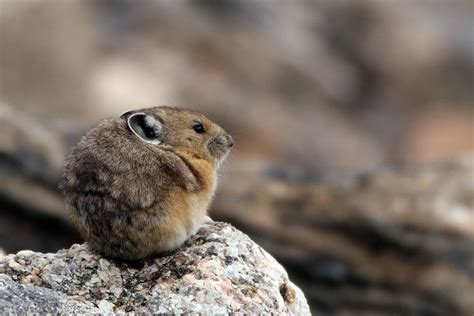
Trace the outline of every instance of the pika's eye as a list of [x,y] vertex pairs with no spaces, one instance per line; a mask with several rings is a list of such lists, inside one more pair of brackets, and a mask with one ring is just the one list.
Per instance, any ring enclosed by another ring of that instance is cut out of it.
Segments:
[[201,134],[205,133],[205,129],[203,125],[202,124],[197,122],[193,126],[193,128],[195,132]]

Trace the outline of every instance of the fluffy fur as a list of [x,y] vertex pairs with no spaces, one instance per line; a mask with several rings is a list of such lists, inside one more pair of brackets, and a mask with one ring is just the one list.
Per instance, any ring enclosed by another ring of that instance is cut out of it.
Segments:
[[[100,122],[97,127],[90,130],[72,150],[67,158],[61,185],[71,220],[91,247],[105,256],[111,258],[135,261],[162,252],[177,248],[199,227],[205,216],[216,187],[216,169],[233,144],[232,139],[223,129],[197,112],[168,107],[156,107],[126,113],[119,118],[107,119]],[[144,113],[148,116],[147,123],[160,122],[160,144],[154,144],[145,141],[131,131],[127,123],[128,117],[138,112]],[[197,121],[204,125],[205,133],[197,133],[193,128]]]

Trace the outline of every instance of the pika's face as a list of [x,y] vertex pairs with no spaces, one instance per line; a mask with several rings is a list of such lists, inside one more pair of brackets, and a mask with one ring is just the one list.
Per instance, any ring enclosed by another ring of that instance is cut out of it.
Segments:
[[188,150],[209,159],[219,162],[226,156],[234,143],[232,137],[225,132],[221,127],[208,119],[200,113],[171,107],[160,106],[158,107],[141,110],[127,112],[120,117],[126,121],[127,126],[131,133],[135,134],[138,140],[155,146],[169,146],[173,148]]

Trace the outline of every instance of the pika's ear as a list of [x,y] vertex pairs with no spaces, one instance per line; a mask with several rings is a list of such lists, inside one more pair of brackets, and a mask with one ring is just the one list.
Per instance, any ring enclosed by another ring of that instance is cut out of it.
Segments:
[[134,110],[130,110],[130,111],[123,112],[120,116],[121,119],[123,119],[127,120],[129,116],[135,112]]
[[128,127],[132,132],[142,140],[149,143],[156,144],[161,143],[163,132],[162,123],[157,119],[154,116],[140,112],[129,115],[126,119]]

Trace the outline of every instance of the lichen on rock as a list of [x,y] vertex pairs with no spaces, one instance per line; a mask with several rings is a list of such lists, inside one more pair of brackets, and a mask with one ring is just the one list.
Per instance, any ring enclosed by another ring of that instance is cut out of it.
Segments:
[[87,244],[77,244],[68,249],[49,254],[23,251],[0,258],[0,313],[70,313],[125,312],[226,314],[232,312],[248,314],[280,314],[309,315],[310,311],[303,293],[289,280],[286,272],[278,262],[248,237],[228,224],[216,222],[208,222],[178,250],[135,264],[112,261],[90,251]]

